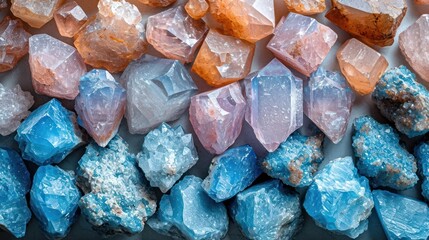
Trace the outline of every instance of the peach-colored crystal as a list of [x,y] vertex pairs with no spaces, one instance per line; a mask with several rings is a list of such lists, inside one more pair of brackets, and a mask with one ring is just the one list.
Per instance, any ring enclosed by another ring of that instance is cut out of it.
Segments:
[[69,37],[73,37],[83,26],[86,22],[88,18],[86,14],[83,10],[74,0],[65,4],[55,13],[54,18],[59,32],[62,36]]
[[388,67],[388,63],[384,56],[365,44],[355,39],[350,39],[341,46],[337,53],[337,58],[342,72],[353,90],[362,95],[370,94],[374,89],[376,84]]
[[176,0],[140,0],[141,3],[154,7],[166,7],[176,2]]
[[429,4],[429,0],[415,0],[415,1],[416,4],[420,4],[424,5]]
[[319,13],[323,12],[326,8],[326,5],[325,0],[285,0],[285,1],[287,8],[290,12],[294,12],[299,13],[305,15],[310,15]]
[[30,25],[35,28],[40,28],[52,19],[55,11],[60,7],[64,0],[12,0],[11,10],[14,15]]
[[186,11],[192,18],[197,19],[197,20],[202,18],[207,12],[209,8],[209,6],[206,0],[189,0],[185,6],[185,9]]

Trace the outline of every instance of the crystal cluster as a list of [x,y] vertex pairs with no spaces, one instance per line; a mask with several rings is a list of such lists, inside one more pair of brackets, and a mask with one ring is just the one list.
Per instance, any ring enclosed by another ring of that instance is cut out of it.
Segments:
[[326,5],[325,0],[285,0],[286,6],[289,11],[299,13],[305,15],[310,15],[324,12],[326,8]]
[[74,1],[72,1],[65,4],[55,13],[54,18],[59,32],[62,36],[67,37],[72,37],[81,30],[84,25],[87,21],[88,17],[81,7]]
[[197,20],[202,18],[208,11],[209,7],[209,5],[206,0],[188,0],[188,1],[185,6],[185,9],[189,16]]
[[178,0],[138,0],[144,4],[154,7],[166,7],[176,2]]
[[52,19],[55,11],[60,7],[64,0],[12,0],[11,12],[17,17],[21,19],[27,23],[32,27],[36,28],[40,28]]
[[368,229],[368,218],[374,205],[369,184],[367,179],[359,175],[351,157],[346,157],[333,160],[316,174],[314,181],[309,187],[305,197],[304,207],[309,215],[315,220],[316,224],[326,229],[337,233],[346,235],[352,238],[356,238]]
[[416,156],[419,169],[423,182],[421,186],[422,192],[423,197],[427,200],[429,200],[429,143],[420,143],[415,149],[415,153],[414,155]]

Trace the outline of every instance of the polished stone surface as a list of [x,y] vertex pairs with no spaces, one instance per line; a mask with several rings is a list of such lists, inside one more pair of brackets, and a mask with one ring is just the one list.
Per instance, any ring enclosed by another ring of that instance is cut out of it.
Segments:
[[36,28],[40,28],[50,21],[53,17],[55,11],[60,7],[64,0],[12,0],[11,12],[17,17],[27,23],[32,27]]
[[62,36],[67,37],[73,37],[76,33],[80,31],[89,18],[84,11],[74,0],[65,4],[59,9],[55,12],[54,17],[55,22],[59,32]]

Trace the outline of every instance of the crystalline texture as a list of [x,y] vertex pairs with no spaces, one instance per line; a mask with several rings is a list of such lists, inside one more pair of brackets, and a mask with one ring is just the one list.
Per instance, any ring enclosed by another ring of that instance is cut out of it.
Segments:
[[422,195],[424,196],[426,200],[429,200],[429,143],[420,143],[415,149],[415,153],[414,155],[416,156],[419,168],[418,167],[421,176],[423,180],[423,182],[421,186],[422,191]]
[[290,12],[294,12],[306,15],[310,15],[319,13],[323,12],[326,8],[326,5],[325,0],[285,0],[286,6],[287,8]]
[[11,12],[17,17],[21,19],[27,23],[32,27],[36,28],[40,28],[52,19],[54,13],[60,6],[65,0],[12,0]]
[[154,7],[166,7],[176,2],[178,0],[138,0],[144,4]]
[[74,1],[72,1],[65,4],[55,13],[54,18],[58,29],[60,34],[65,37],[73,37],[76,33],[80,31],[88,19],[87,15],[79,5]]
[[188,0],[187,4],[185,5],[185,9],[186,11],[189,15],[190,16],[195,19],[201,19],[207,12],[209,8],[209,6],[206,0]]

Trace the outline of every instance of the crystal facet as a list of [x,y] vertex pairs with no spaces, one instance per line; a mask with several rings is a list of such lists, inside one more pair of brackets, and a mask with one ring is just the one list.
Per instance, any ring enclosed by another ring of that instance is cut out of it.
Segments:
[[166,7],[176,2],[178,0],[138,0],[144,4],[154,7]]
[[415,155],[417,159],[418,164],[418,168],[423,181],[422,186],[421,184],[422,194],[426,200],[429,200],[429,142],[425,143],[422,143],[418,145],[415,149]]
[[58,29],[60,34],[65,37],[73,37],[76,33],[80,31],[88,19],[87,15],[79,5],[74,1],[72,1],[65,4],[55,13],[54,18]]
[[285,0],[286,6],[287,8],[290,12],[294,12],[305,15],[310,15],[320,13],[325,11],[326,7],[326,5],[325,0]]
[[206,0],[188,0],[187,4],[185,5],[185,9],[188,14],[193,18],[197,20],[202,18],[208,11],[209,7],[209,5]]
[[12,0],[11,12],[17,17],[21,19],[32,27],[36,28],[40,28],[52,19],[55,11],[57,10],[64,1],[65,0]]

